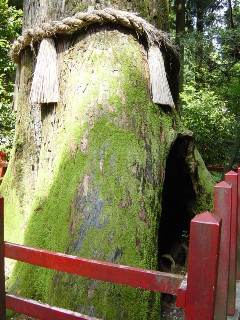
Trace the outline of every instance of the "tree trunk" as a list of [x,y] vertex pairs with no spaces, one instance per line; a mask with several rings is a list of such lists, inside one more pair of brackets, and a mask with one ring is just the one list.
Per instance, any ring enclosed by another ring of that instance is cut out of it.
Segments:
[[177,0],[176,3],[176,33],[177,35],[185,31],[185,0]]
[[195,55],[196,59],[196,69],[195,74],[196,84],[198,88],[201,86],[202,81],[203,77],[202,78],[203,73],[202,69],[203,61],[203,39],[204,19],[204,15],[205,9],[206,11],[205,5],[202,0],[197,0],[196,3],[196,32],[197,30],[196,39],[197,43],[196,44],[196,51]]
[[228,160],[225,166],[223,171],[223,175],[232,169],[232,168],[240,165],[240,129],[239,126],[236,130],[234,143],[230,149],[228,156]]
[[139,13],[143,17],[144,17],[151,23],[162,30],[169,31],[169,4],[167,0],[163,0],[159,1],[155,0],[130,0],[132,1],[124,0],[83,0],[79,1],[73,0],[69,1],[63,0],[58,1],[54,0],[43,0],[39,2],[38,0],[24,0],[24,28],[32,27],[42,22],[48,22],[49,20],[57,20],[67,16],[71,16],[77,12],[82,11],[87,11],[89,8],[102,9],[106,7],[110,7],[115,9],[133,11]]
[[[13,155],[1,189],[6,201],[6,240],[79,256],[150,269],[158,269],[161,255],[179,240],[184,232],[188,232],[190,219],[194,214],[211,208],[212,187],[211,178],[194,146],[192,134],[182,126],[177,112],[170,107],[157,105],[151,102],[149,72],[144,41],[139,40],[135,32],[110,25],[94,25],[71,35],[55,36],[57,50],[60,96],[57,104],[33,104],[29,99],[31,84],[36,61],[35,52],[29,47],[22,55],[21,60],[16,129]],[[9,290],[28,297],[104,319],[160,319],[160,294],[153,293],[73,276],[17,263],[8,283]],[[115,8],[138,10],[144,16],[149,17],[149,10],[142,6],[146,1],[92,1],[36,1],[25,0],[24,5],[24,28],[35,26],[43,21],[56,20],[71,14],[78,10],[87,10],[89,6],[110,5]],[[176,79],[170,80],[171,86],[176,85]],[[173,63],[166,55],[167,64]],[[167,247],[164,240],[167,231]],[[176,71],[170,75],[176,78]]]
[[[181,37],[183,34],[185,30],[185,0],[177,0],[176,3],[176,42],[180,49],[180,56],[181,66],[179,76],[179,92],[180,94],[183,90],[184,76],[184,72],[183,68],[184,64],[184,46],[181,42]],[[180,108],[181,110],[181,101],[179,101]]]
[[230,29],[233,29],[234,27],[233,15],[232,2],[231,0],[228,0],[228,13],[229,11],[228,16],[229,14],[228,24]]

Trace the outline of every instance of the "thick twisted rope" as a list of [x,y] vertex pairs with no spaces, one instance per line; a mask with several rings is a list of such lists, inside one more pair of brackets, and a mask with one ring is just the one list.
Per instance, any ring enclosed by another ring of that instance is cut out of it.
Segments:
[[160,31],[140,17],[133,13],[107,8],[103,10],[95,10],[91,12],[80,12],[71,17],[67,17],[60,21],[55,21],[48,23],[44,23],[39,27],[32,29],[28,29],[24,31],[22,36],[21,36],[13,43],[10,54],[11,57],[14,62],[19,62],[22,50],[28,46],[44,38],[48,38],[60,34],[72,33],[77,30],[95,23],[103,24],[112,23],[124,26],[136,30],[136,32],[143,36],[147,39],[149,46],[155,44],[159,45],[163,44],[177,56],[177,52],[173,45],[170,42],[165,32]]

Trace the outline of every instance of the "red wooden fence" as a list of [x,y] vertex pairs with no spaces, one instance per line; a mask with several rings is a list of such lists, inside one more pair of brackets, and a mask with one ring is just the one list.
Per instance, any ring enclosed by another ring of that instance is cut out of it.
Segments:
[[5,289],[5,279],[4,260],[4,200],[1,196],[0,199],[0,319],[1,319],[5,320],[6,316],[6,312]]
[[99,280],[116,283],[142,289],[162,292],[177,295],[177,306],[185,308],[185,320],[225,320],[228,314],[235,314],[235,299],[236,279],[240,279],[240,265],[237,261],[237,257],[240,257],[240,221],[238,217],[240,213],[240,168],[237,173],[231,171],[225,175],[225,181],[216,185],[214,192],[214,213],[206,212],[198,215],[191,221],[188,266],[188,275],[186,276],[147,270],[87,259],[47,251],[4,242],[3,220],[4,216],[4,200],[0,197],[0,320],[6,320],[6,308],[43,320],[64,319],[70,320],[77,319],[94,319],[75,312],[54,307],[31,300],[5,293],[4,274],[4,256],[13,259],[40,266]]
[[233,316],[235,312],[236,292],[236,276],[237,254],[237,223],[238,219],[237,212],[237,197],[238,179],[238,175],[235,171],[231,171],[225,175],[225,180],[232,188],[231,210],[230,235],[230,248],[229,253],[230,251],[229,262],[229,286],[228,309],[228,314]]
[[3,178],[6,172],[8,165],[8,163],[4,161],[3,160],[2,162],[0,158],[0,184],[1,184]]
[[179,289],[179,293],[177,297],[177,305],[181,307],[185,308],[185,320],[202,320],[213,319],[214,315],[216,287],[217,277],[218,257],[220,236],[221,224],[221,220],[213,215],[209,211],[196,216],[191,222],[189,254],[188,263],[188,271],[187,282],[185,281],[183,287]]
[[[208,171],[213,172],[223,172],[224,171],[224,167],[209,166],[207,167]],[[237,172],[238,169],[234,168],[233,168],[230,170]]]
[[237,202],[237,207],[238,209],[237,214],[238,218],[237,223],[237,265],[236,276],[237,280],[240,280],[240,168],[238,168],[238,179]]
[[219,320],[226,319],[227,310],[228,294],[229,273],[230,267],[230,246],[231,224],[231,210],[232,190],[231,186],[225,182],[221,182],[215,186],[214,209],[215,214],[222,219],[222,225],[221,240],[220,245],[221,249],[219,253],[218,279],[217,283],[216,298],[216,304],[219,308],[216,308],[217,317],[215,318]]

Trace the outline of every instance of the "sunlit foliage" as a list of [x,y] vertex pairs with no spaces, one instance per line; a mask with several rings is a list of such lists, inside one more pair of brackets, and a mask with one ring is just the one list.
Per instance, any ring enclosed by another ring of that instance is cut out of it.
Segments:
[[14,127],[14,119],[15,117],[12,111],[12,101],[13,91],[15,72],[15,66],[11,61],[9,57],[9,52],[11,43],[17,36],[21,30],[21,26],[22,20],[21,21],[22,11],[18,10],[14,7],[8,7],[8,0],[1,0],[0,3],[0,149],[10,149],[13,137]]

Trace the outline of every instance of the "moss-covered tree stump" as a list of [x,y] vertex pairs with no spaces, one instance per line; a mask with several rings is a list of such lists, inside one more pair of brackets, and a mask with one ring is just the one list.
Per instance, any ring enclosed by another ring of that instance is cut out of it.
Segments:
[[[59,71],[60,97],[58,104],[34,104],[29,102],[30,88],[36,60],[34,52],[29,48],[22,54],[15,143],[10,165],[1,188],[6,204],[6,240],[74,255],[155,270],[159,269],[159,257],[166,249],[164,237],[170,246],[182,237],[182,233],[189,230],[189,221],[195,214],[211,207],[212,191],[211,178],[194,146],[193,134],[183,127],[177,111],[171,107],[152,104],[145,42],[139,40],[136,33],[120,27],[94,25],[86,30],[67,36],[58,36],[56,41]],[[125,287],[73,276],[20,263],[16,263],[8,284],[10,290],[28,297],[104,319],[145,320],[160,318],[160,294]]]

